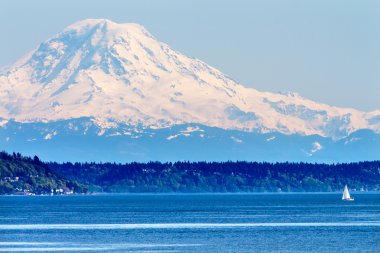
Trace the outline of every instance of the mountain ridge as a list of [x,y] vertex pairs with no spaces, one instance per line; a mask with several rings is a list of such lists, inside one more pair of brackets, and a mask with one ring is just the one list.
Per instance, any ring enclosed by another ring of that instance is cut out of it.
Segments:
[[[105,19],[89,19],[72,24],[56,35],[40,44],[37,48],[12,65],[3,68],[0,74],[0,136],[2,147],[7,149],[22,148],[36,141],[42,141],[41,145],[47,145],[57,139],[90,134],[92,139],[84,138],[95,145],[103,142],[105,138],[121,147],[125,141],[131,143],[148,154],[155,153],[142,143],[135,143],[135,138],[141,138],[155,146],[171,142],[184,146],[196,143],[215,149],[232,159],[239,157],[238,146],[248,152],[244,158],[249,159],[249,150],[261,153],[258,142],[268,148],[274,147],[265,145],[267,139],[276,144],[277,139],[270,139],[276,134],[290,143],[280,142],[275,147],[277,157],[282,160],[285,146],[295,154],[291,159],[307,159],[323,153],[322,161],[334,161],[326,151],[340,153],[353,143],[369,141],[372,149],[369,158],[377,159],[376,153],[380,146],[371,133],[360,137],[353,137],[358,131],[369,130],[377,137],[380,132],[380,110],[364,112],[351,108],[341,108],[313,101],[292,92],[278,93],[262,92],[252,88],[247,88],[200,60],[188,57],[172,49],[166,44],[159,41],[142,26],[137,24],[118,24]],[[186,132],[186,126],[219,130],[208,130],[203,133]],[[218,139],[224,148],[237,156],[231,156],[218,148]],[[176,147],[170,145],[166,152],[173,151]],[[356,160],[366,156],[361,152],[362,156],[354,156]],[[22,129],[31,135],[25,135],[18,129]],[[68,151],[73,143],[66,143]],[[350,146],[351,153],[355,148]],[[241,131],[238,135],[234,131]]]
[[8,68],[0,77],[0,117],[6,119],[14,119],[21,122],[50,121],[91,116],[106,121],[110,119],[129,124],[141,124],[156,127],[165,127],[177,124],[196,123],[228,129],[236,129],[244,131],[294,133],[306,135],[317,134],[328,137],[341,138],[357,130],[367,128],[379,133],[380,127],[380,113],[376,111],[365,113],[355,109],[334,107],[308,100],[292,93],[282,94],[263,92],[244,87],[219,71],[196,59],[189,58],[173,50],[167,44],[157,41],[143,26],[136,24],[118,24],[105,19],[89,19],[72,24],[54,37],[43,42],[36,50]]

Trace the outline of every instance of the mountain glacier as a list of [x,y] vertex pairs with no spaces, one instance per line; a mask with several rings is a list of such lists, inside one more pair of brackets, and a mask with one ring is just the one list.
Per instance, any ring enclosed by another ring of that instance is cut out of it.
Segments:
[[[2,69],[0,73],[0,136],[3,149],[16,148],[23,142],[34,139],[47,142],[61,135],[69,136],[78,134],[75,129],[82,129],[81,135],[87,135],[86,124],[93,130],[98,138],[121,136],[130,138],[144,135],[152,137],[158,131],[167,132],[167,136],[158,142],[169,142],[181,137],[189,137],[193,131],[186,133],[186,129],[214,128],[226,133],[237,131],[245,135],[266,136],[271,142],[277,139],[270,139],[277,134],[293,140],[288,136],[308,137],[317,136],[337,142],[350,140],[350,136],[358,131],[367,130],[377,137],[380,132],[380,110],[365,112],[349,108],[340,108],[315,102],[304,98],[295,93],[276,93],[262,92],[243,86],[214,68],[199,60],[187,57],[154,38],[145,28],[137,24],[119,24],[103,19],[91,19],[78,22],[67,27],[62,32],[42,43],[34,50],[12,65]],[[29,126],[43,125],[43,131],[13,143],[11,147],[6,145],[17,139],[12,135],[21,133],[9,132],[15,124],[22,128]],[[314,141],[309,151],[295,147],[307,157],[319,152],[324,148]],[[56,127],[63,122],[68,124],[63,128],[73,130],[68,132]],[[244,141],[235,136],[228,136],[229,141]],[[185,126],[178,132],[169,132],[177,126]],[[204,133],[202,139],[212,138]],[[378,149],[379,143],[374,143],[374,147]]]

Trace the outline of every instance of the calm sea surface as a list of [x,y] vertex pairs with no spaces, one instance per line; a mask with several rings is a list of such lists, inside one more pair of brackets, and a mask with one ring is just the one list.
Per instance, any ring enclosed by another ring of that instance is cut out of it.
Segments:
[[353,194],[355,202],[342,202],[340,194],[221,194],[187,195],[176,194],[170,195],[109,195],[75,196],[0,196],[0,252],[219,252],[380,252],[380,194]]

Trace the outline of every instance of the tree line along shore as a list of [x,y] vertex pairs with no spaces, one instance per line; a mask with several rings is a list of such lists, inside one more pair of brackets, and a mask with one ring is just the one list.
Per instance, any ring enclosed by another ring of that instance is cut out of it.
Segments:
[[36,155],[32,158],[16,153],[11,154],[4,152],[0,152],[0,194],[35,195],[65,195],[100,192],[113,193],[120,193],[124,192],[143,193],[182,192],[186,193],[217,192],[330,192],[341,191],[346,183],[352,191],[380,191],[380,161],[331,164],[322,164],[295,162],[278,163],[234,161],[220,162],[157,162],[139,163],[135,162],[122,164],[118,163],[72,163],[42,162]]

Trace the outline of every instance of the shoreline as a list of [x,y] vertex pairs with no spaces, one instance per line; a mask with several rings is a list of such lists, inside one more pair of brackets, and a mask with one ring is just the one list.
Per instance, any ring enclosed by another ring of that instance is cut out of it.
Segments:
[[[194,193],[186,192],[122,192],[118,193],[106,192],[82,193],[65,195],[44,195],[46,194],[38,195],[30,195],[8,194],[0,195],[0,197],[67,197],[74,196],[72,197],[85,196],[105,196],[109,195],[120,196],[127,195],[131,196],[146,195],[152,196],[157,195],[195,195],[193,196],[200,195],[341,195],[343,192],[337,191],[335,192],[198,192]],[[351,193],[355,195],[376,194],[380,194],[380,191],[352,191]]]

